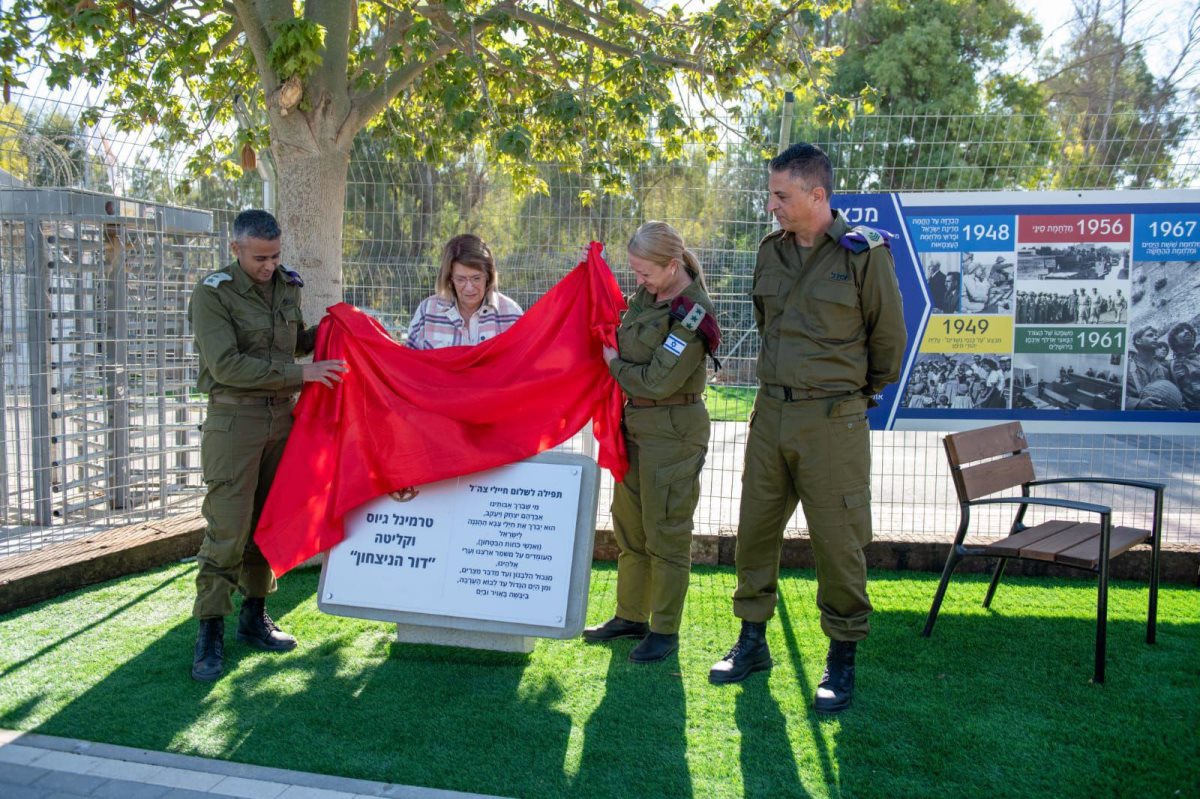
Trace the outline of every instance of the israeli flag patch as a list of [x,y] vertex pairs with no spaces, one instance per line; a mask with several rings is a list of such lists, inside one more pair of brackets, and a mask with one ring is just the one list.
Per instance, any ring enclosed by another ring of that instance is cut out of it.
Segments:
[[232,276],[227,273],[219,272],[208,276],[203,280],[203,284],[210,287],[215,288],[219,287],[220,283],[233,280]]
[[686,348],[686,343],[675,335],[671,333],[664,342],[663,347],[676,356],[680,356]]

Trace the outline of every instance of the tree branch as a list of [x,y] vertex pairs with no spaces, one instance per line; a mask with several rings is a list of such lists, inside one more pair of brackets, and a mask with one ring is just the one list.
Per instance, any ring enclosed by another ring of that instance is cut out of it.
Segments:
[[697,62],[684,59],[643,52],[600,38],[584,31],[558,22],[548,17],[519,7],[509,6],[507,13],[514,18],[548,31],[585,44],[589,44],[601,50],[630,58],[643,58],[655,63],[711,76],[713,71]]
[[306,2],[304,10],[304,18],[325,28],[324,44],[325,50],[321,65],[314,71],[314,76],[323,89],[329,91],[340,85],[344,86],[347,73],[351,4],[339,2]]
[[252,0],[232,0],[237,20],[245,33],[253,56],[264,94],[268,96],[278,88],[279,84],[278,78],[270,67],[271,37],[257,8],[251,6]]
[[402,42],[405,35],[411,29],[413,18],[409,12],[397,10],[385,4],[393,14],[372,46],[372,57],[361,65],[361,69],[373,75],[380,75],[387,66],[390,56],[390,51],[393,46]]
[[338,131],[337,137],[340,143],[345,139],[352,139],[365,122],[377,114],[394,98],[402,91],[413,83],[418,76],[460,45],[456,42],[447,40],[442,43],[422,61],[413,61],[393,73],[386,75],[378,84],[368,91],[351,99],[349,112]]
[[788,18],[799,6],[808,0],[796,0],[789,7],[779,10],[762,30],[745,46],[741,49],[743,54],[749,53],[766,39],[778,25]]

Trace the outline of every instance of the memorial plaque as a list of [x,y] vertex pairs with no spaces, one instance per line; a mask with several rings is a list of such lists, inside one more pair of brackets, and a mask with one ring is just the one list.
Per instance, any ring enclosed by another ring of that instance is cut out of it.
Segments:
[[579,634],[584,620],[594,534],[599,475],[596,463],[584,455],[544,453],[523,462],[419,487],[419,494],[408,502],[382,496],[346,514],[346,538],[329,552],[322,571],[318,605],[326,613],[496,634],[566,638]]

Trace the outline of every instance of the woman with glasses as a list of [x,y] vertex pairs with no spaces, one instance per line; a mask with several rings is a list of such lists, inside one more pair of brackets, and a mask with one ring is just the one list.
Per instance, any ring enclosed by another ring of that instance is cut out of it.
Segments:
[[433,349],[462,345],[472,346],[498,335],[511,327],[524,311],[515,301],[498,291],[498,275],[494,258],[489,248],[481,238],[472,234],[462,234],[451,239],[443,250],[435,294],[422,301],[414,315],[408,329],[406,345],[415,349]]

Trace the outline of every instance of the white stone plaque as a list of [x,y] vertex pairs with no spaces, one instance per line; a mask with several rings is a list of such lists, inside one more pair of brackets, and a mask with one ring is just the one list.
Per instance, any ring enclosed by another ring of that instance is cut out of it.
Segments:
[[[572,584],[581,573],[584,604],[594,527],[598,472],[593,461],[582,456],[548,453],[531,460],[419,487],[418,496],[406,502],[383,495],[346,515],[346,538],[329,552],[322,574],[319,605],[327,612],[431,625],[442,623],[449,627],[560,637],[576,633],[566,629],[573,620],[582,623],[578,598],[572,603]],[[580,551],[585,553],[583,572],[573,567]],[[585,533],[586,546],[580,547],[579,532]]]

